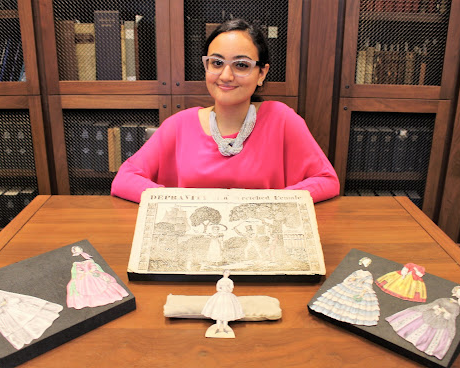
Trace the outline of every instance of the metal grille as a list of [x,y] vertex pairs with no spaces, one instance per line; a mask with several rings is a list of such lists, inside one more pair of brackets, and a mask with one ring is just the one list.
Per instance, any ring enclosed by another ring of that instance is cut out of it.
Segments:
[[267,76],[267,81],[285,82],[287,42],[288,16],[288,0],[282,0],[268,4],[262,0],[243,2],[235,0],[185,0],[184,3],[185,81],[198,81],[206,79],[201,59],[202,53],[207,37],[217,25],[229,19],[236,18],[242,18],[260,27],[266,36],[270,54],[270,70]]
[[155,9],[155,1],[121,1],[117,0],[85,1],[57,0],[53,1],[56,36],[56,40],[60,80],[157,80]]
[[432,114],[409,113],[353,112],[351,118],[350,136],[347,166],[347,177],[345,185],[345,195],[377,196],[386,196],[397,195],[408,196],[417,206],[422,206],[432,143],[433,131],[436,115]]
[[112,180],[120,165],[124,161],[139,149],[146,140],[146,136],[153,127],[159,127],[159,110],[64,110],[64,125],[71,194],[109,194]]
[[28,111],[24,110],[0,110],[0,228],[6,226],[38,193],[38,189],[34,158],[33,146],[30,122]]
[[9,0],[0,2],[0,81],[12,81],[14,82],[19,81],[24,82],[26,77],[24,69],[24,65],[22,45],[21,34],[17,6],[17,2]]
[[394,1],[384,0],[361,0],[360,5],[356,72],[355,79],[356,84],[428,85],[440,87],[443,67],[451,3],[449,0],[398,0]]

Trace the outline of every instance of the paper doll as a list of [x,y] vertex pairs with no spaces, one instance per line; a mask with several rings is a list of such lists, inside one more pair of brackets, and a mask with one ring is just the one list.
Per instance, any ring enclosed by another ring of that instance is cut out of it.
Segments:
[[[390,316],[386,318],[397,334],[414,345],[417,349],[437,358],[442,360],[450,347],[453,339],[456,333],[456,319],[460,312],[460,301],[452,298],[440,298],[428,304],[411,307]],[[460,286],[456,286],[452,291],[453,296],[460,298]]]
[[225,270],[221,279],[217,282],[216,287],[217,293],[210,297],[203,308],[201,314],[212,319],[216,320],[216,324],[209,327],[206,333],[206,337],[234,338],[235,336],[232,329],[228,326],[228,322],[240,319],[244,317],[244,313],[241,305],[237,297],[232,292],[234,288],[234,282],[229,278],[230,272],[229,270]]
[[59,316],[59,312],[64,308],[61,305],[31,296],[13,293],[0,290],[0,333],[13,345],[15,349],[21,349],[25,344],[29,344],[32,340],[37,339],[46,331]]
[[427,297],[426,287],[423,279],[422,278],[425,273],[425,268],[413,263],[408,263],[399,271],[393,271],[382,276],[376,280],[376,284],[385,292],[400,299],[417,302],[425,302]]
[[369,271],[361,270],[356,270],[341,283],[333,287],[325,292],[312,304],[311,309],[318,312],[340,321],[352,324],[370,326],[377,325],[380,313],[379,304],[375,292],[372,287],[373,283],[372,275]]
[[123,287],[118,284],[114,277],[103,271],[101,267],[91,259],[91,256],[83,252],[82,248],[75,245],[72,249],[73,256],[77,256],[81,255],[86,260],[81,262],[74,262],[71,271],[71,279],[67,286],[67,306],[70,308],[81,309],[85,307],[94,307],[106,305],[122,299],[129,295]]
[[222,262],[223,238],[224,237],[223,233],[219,231],[221,226],[226,229],[228,228],[224,225],[212,225],[211,230],[212,231],[210,235],[211,239],[206,258],[209,263],[218,263]]

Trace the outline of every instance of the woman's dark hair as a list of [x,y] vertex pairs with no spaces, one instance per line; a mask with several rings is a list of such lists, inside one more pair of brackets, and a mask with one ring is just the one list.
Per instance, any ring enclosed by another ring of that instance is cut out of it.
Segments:
[[[206,56],[208,52],[209,46],[214,39],[220,34],[232,31],[246,31],[250,36],[258,51],[259,60],[262,64],[261,68],[270,63],[269,52],[267,42],[260,28],[240,18],[234,18],[236,19],[227,20],[216,28],[210,35],[206,41],[203,51],[203,55]],[[258,85],[254,93],[251,97],[251,101],[256,102],[263,99],[255,94],[262,88]]]

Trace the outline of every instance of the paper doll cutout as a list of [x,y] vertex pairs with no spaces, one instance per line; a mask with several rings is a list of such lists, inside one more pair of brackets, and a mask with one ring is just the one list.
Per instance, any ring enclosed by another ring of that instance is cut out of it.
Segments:
[[103,271],[101,267],[86,253],[84,253],[82,248],[78,246],[73,246],[72,251],[74,256],[82,256],[87,260],[80,262],[74,262],[71,271],[71,279],[67,286],[67,306],[70,308],[81,309],[85,307],[94,307],[106,305],[120,300],[129,295],[123,287],[119,285],[114,277]]
[[[451,298],[440,298],[431,303],[408,308],[395,314],[386,318],[386,319],[398,335],[411,343],[418,349],[441,360],[449,349],[456,332],[456,319],[460,312],[460,305],[459,301]],[[460,299],[460,287],[456,286],[453,290],[453,295]]]
[[372,287],[373,283],[372,275],[369,271],[363,270],[356,270],[341,283],[336,285],[322,294],[312,305],[311,309],[340,321],[352,324],[370,326],[377,325],[380,314],[379,304],[375,292]]
[[359,260],[359,265],[363,266],[367,268],[372,262],[372,260],[368,257],[364,257]]
[[62,306],[36,297],[20,294],[0,290],[0,332],[17,350],[21,349],[24,345],[29,344],[32,340],[37,339],[47,330],[58,317],[63,308]]
[[423,279],[422,278],[425,273],[425,268],[413,263],[408,263],[399,271],[393,271],[382,276],[376,280],[376,284],[385,292],[400,299],[417,302],[426,302],[427,294],[426,287]]
[[209,235],[211,239],[206,258],[209,263],[221,264],[222,260],[222,253],[224,245],[223,241],[224,235],[220,230],[227,230],[227,226],[221,224],[217,225],[211,225],[211,234]]
[[222,277],[216,284],[217,293],[210,297],[203,308],[201,314],[212,319],[216,320],[217,323],[208,328],[205,335],[206,337],[229,338],[234,338],[235,336],[233,330],[228,326],[228,322],[240,319],[245,316],[241,305],[238,299],[232,292],[234,288],[234,282],[229,278],[230,272],[229,270],[225,270]]

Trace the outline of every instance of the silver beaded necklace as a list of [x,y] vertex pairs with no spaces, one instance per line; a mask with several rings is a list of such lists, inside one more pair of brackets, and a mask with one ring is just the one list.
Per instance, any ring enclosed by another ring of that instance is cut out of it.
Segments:
[[249,108],[246,116],[242,126],[236,138],[223,138],[221,135],[217,125],[216,116],[215,112],[212,110],[210,113],[209,121],[211,134],[213,138],[217,145],[220,152],[223,156],[232,156],[240,153],[243,148],[243,143],[249,136],[253,130],[255,125],[256,119],[256,108],[252,103]]

